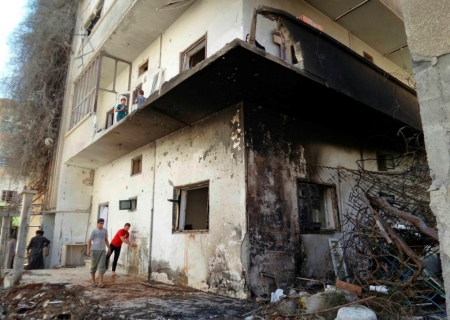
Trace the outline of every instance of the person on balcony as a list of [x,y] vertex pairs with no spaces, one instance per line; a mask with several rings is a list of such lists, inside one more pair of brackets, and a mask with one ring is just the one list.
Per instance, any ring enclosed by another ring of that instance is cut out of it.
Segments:
[[144,96],[144,92],[143,90],[139,90],[138,96],[135,101],[135,104],[136,102],[138,108],[145,102],[146,98]]
[[117,122],[118,122],[124,118],[128,113],[128,107],[126,104],[127,99],[123,98],[121,99],[121,103],[116,107],[115,112],[117,112]]

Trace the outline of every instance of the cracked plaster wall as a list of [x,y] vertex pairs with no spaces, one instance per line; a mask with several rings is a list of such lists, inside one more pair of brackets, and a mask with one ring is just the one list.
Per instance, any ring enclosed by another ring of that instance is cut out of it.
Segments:
[[418,0],[402,0],[402,7],[409,47],[412,55],[414,75],[417,85],[417,89],[426,147],[428,162],[430,166],[433,182],[430,188],[431,207],[437,218],[439,232],[441,256],[446,293],[447,309],[450,307],[450,217],[448,213],[450,209],[450,125],[450,40],[448,36],[450,29],[448,22],[450,18],[450,0],[437,0],[432,3]]
[[[156,160],[155,209],[152,262],[152,272],[166,273],[169,280],[200,289],[242,298],[246,298],[246,271],[241,258],[241,247],[246,228],[245,211],[245,191],[243,127],[242,109],[241,105],[235,105],[194,124],[157,141]],[[209,180],[209,231],[205,233],[188,232],[172,234],[172,216],[173,204],[166,200],[173,198],[173,186],[182,186]]]

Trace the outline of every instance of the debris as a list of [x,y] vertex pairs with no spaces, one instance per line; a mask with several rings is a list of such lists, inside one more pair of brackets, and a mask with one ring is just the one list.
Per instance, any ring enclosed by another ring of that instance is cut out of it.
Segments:
[[360,297],[362,294],[362,287],[348,283],[343,281],[337,280],[336,283],[336,287],[342,289],[346,290],[355,295],[356,296]]
[[342,305],[327,309],[318,310],[314,312],[304,313],[303,316],[307,316],[312,315],[318,313],[325,313],[331,311],[337,310],[341,308],[349,306],[357,303],[361,303],[366,302],[370,300],[372,300],[376,298],[376,296],[370,296],[370,297],[362,299],[355,301]]
[[21,300],[23,298],[23,294],[21,293],[18,294],[18,295],[14,297],[14,300]]
[[281,289],[277,289],[275,292],[271,293],[271,303],[274,303],[280,301],[281,298],[285,296],[283,290]]
[[372,285],[368,288],[372,291],[378,292],[386,294],[390,293],[388,292],[388,288],[385,286],[374,286]]
[[283,314],[294,314],[299,307],[299,303],[297,301],[293,300],[281,300],[276,308],[277,311]]
[[18,311],[23,310],[29,310],[34,309],[34,308],[36,305],[37,304],[33,302],[29,302],[21,301],[21,303],[20,301],[16,310]]
[[336,320],[363,320],[361,319],[368,320],[377,320],[377,316],[376,316],[375,312],[364,306],[356,305],[354,306],[344,307],[340,309],[339,310],[337,315]]

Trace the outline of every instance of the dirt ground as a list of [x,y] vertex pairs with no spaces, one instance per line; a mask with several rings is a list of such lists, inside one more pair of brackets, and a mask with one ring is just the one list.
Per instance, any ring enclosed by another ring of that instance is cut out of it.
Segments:
[[[106,288],[90,287],[89,272],[85,267],[75,269],[42,270],[25,273],[20,287],[9,289],[1,289],[0,294],[0,319],[27,319],[31,320],[46,319],[127,319],[131,320],[144,319],[243,319],[244,314],[259,307],[258,303],[235,299],[198,291],[190,288],[174,286],[158,283],[148,283],[145,279],[125,276],[114,279],[108,275],[104,277]],[[146,286],[140,282],[146,282]]]

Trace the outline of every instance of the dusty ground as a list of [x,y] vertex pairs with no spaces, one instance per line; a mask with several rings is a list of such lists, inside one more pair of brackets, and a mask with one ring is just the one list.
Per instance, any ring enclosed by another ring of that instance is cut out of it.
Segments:
[[227,319],[243,319],[242,315],[260,306],[252,301],[244,301],[202,292],[184,287],[171,286],[159,283],[152,283],[148,285],[140,284],[146,279],[124,276],[114,280],[108,274],[105,278],[106,288],[90,287],[89,271],[85,267],[73,269],[41,270],[24,273],[22,284],[19,288],[4,290],[0,292],[1,305],[0,310],[0,319],[107,319]]

